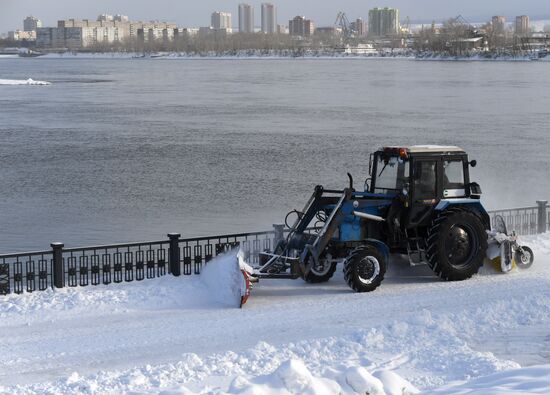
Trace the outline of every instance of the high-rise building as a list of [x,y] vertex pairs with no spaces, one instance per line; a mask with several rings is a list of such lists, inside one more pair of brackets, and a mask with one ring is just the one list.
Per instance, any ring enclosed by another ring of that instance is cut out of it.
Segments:
[[262,3],[261,10],[261,32],[268,34],[273,34],[277,32],[277,21],[276,8],[273,4],[269,3]]
[[367,35],[367,24],[363,20],[362,18],[358,18],[354,23],[354,25],[353,27],[359,37],[363,37]]
[[517,35],[524,35],[530,33],[530,21],[528,16],[524,15],[520,16],[516,17],[515,31]]
[[399,32],[400,27],[399,22],[399,10],[394,8],[389,8],[375,8],[369,11],[369,25],[368,32],[370,36],[377,37],[383,37],[397,35]]
[[122,15],[116,15],[111,19],[106,16],[101,16],[96,20],[82,19],[84,20],[73,19],[59,20],[56,27],[37,28],[36,34],[37,46],[43,48],[63,48],[78,49],[101,44],[110,44],[120,42],[126,39],[137,39],[143,42],[147,41],[158,40],[170,41],[174,40],[177,28],[176,24],[164,22],[151,22],[129,21],[127,17]]
[[42,27],[42,21],[37,18],[32,16],[28,16],[23,22],[24,30],[25,32],[35,31],[39,28]]
[[225,12],[219,12],[217,11],[211,14],[211,27],[215,30],[224,30],[231,33],[232,27],[232,18],[231,13]]
[[289,34],[295,36],[308,37],[313,35],[315,28],[313,21],[309,20],[302,16],[297,16],[289,21]]
[[254,33],[254,9],[252,5],[243,3],[238,5],[239,32],[244,33]]
[[493,31],[498,34],[501,34],[505,32],[506,24],[506,17],[504,16],[493,16],[492,19],[492,23]]

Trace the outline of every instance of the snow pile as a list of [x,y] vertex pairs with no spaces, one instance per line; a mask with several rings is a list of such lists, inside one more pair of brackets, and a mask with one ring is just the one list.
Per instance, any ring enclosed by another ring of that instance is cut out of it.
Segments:
[[202,281],[200,276],[195,275],[176,277],[167,275],[159,278],[140,281],[135,281],[128,283],[57,289],[24,294],[22,295],[12,294],[0,297],[0,318],[8,319],[12,322],[20,320],[34,320],[45,316],[56,317],[89,313],[92,309],[97,313],[105,313],[122,314],[129,311],[158,311],[178,309],[221,309],[227,302],[223,296],[228,294],[227,286],[219,289],[208,289]]
[[241,296],[244,296],[244,292],[246,287],[240,264],[242,260],[242,253],[237,249],[218,256],[209,262],[202,268],[200,276],[202,282],[205,286],[210,297],[219,302],[228,306],[239,307],[241,302]]
[[301,394],[305,393],[313,395],[330,394],[342,393],[340,386],[336,382],[332,380],[315,377],[312,374],[301,360],[290,360],[281,364],[273,374],[259,377],[250,382],[244,377],[240,376],[234,379],[228,390],[229,394],[249,394],[258,393],[267,395],[276,394],[286,395],[287,394]]
[[513,393],[520,394],[550,394],[550,365],[536,366],[506,371],[490,375],[461,384],[453,384],[445,386],[433,391],[426,392],[427,395],[437,395],[441,394],[450,395],[472,395],[476,394],[493,395],[508,395]]
[[[382,369],[371,374],[364,367],[335,367],[330,369],[325,377],[315,376],[302,360],[294,358],[282,361],[272,373],[254,377],[244,374],[238,375],[228,381],[219,377],[209,377],[200,385],[193,383],[169,385],[171,370],[153,380],[149,373],[152,369],[149,365],[141,370],[134,370],[115,381],[109,372],[103,372],[93,379],[89,377],[82,377],[75,371],[65,379],[59,381],[53,386],[35,386],[25,389],[0,387],[0,393],[50,393],[83,394],[95,393],[114,394],[120,393],[178,395],[196,394],[237,395],[259,394],[264,395],[292,395],[296,394],[319,395],[346,394],[395,395],[412,395],[420,392],[417,388],[393,371]],[[110,379],[110,387],[104,384],[105,379]],[[223,381],[229,384],[220,385]]]
[[359,394],[364,394],[381,395],[385,393],[384,386],[381,380],[375,377],[368,372],[365,368],[361,367],[353,367],[348,369],[345,378],[346,384],[350,386],[353,391]]
[[46,81],[36,81],[30,78],[26,80],[18,80],[0,79],[0,85],[51,85],[51,83]]
[[274,373],[256,378],[250,381],[241,375],[234,379],[228,390],[229,394],[289,395],[294,394],[328,395],[345,393],[354,394],[389,395],[404,395],[415,394],[419,392],[415,387],[394,372],[383,370],[375,373],[376,377],[372,375],[365,369],[361,367],[354,367],[347,369],[333,370],[330,378],[315,377],[300,359],[291,359],[282,363]]
[[175,277],[168,275],[158,278],[119,284],[53,289],[20,295],[12,294],[0,297],[0,318],[8,318],[12,320],[20,318],[33,319],[45,313],[52,314],[76,314],[80,312],[89,312],[91,308],[99,312],[122,312],[135,309],[142,310],[151,310],[219,308],[225,305],[238,307],[240,302],[240,293],[243,277],[239,269],[237,250],[215,258],[204,266],[200,276],[195,275]]

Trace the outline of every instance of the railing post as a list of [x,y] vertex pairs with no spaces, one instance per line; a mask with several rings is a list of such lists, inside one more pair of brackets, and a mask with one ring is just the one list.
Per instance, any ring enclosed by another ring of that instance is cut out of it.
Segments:
[[169,267],[170,273],[174,276],[181,276],[180,261],[180,256],[179,239],[182,234],[174,233],[170,233],[167,235],[169,238]]
[[56,288],[64,288],[64,282],[65,277],[63,261],[63,255],[62,253],[64,245],[63,243],[51,243],[51,247],[53,251],[52,254],[53,259],[52,260],[52,270],[53,286]]
[[284,240],[284,226],[286,225],[278,224],[273,224],[273,226],[275,233],[274,240],[274,244],[273,249],[275,250],[276,247],[279,242]]
[[542,234],[540,233],[545,233],[547,230],[547,207],[548,201],[537,201],[538,208],[537,225],[537,233]]

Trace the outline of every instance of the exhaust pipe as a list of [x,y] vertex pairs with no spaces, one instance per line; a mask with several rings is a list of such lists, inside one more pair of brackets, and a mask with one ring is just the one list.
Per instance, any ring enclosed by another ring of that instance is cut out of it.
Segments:
[[353,178],[352,176],[348,171],[347,175],[349,179],[349,189],[352,190],[353,190]]
[[379,222],[382,222],[387,221],[382,217],[378,216],[361,212],[355,211],[353,211],[353,215],[364,219],[371,220]]

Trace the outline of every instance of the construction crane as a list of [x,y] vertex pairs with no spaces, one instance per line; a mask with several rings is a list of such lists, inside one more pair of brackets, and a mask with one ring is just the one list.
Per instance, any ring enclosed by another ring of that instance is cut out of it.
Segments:
[[407,36],[411,34],[410,27],[410,17],[408,16],[407,15],[404,25],[401,26],[401,35],[403,36]]
[[334,25],[337,29],[338,27],[342,30],[342,34],[345,39],[353,38],[354,34],[353,30],[352,30],[348,19],[345,13],[345,12],[340,11],[337,15]]
[[478,29],[474,26],[461,15],[459,15],[456,17],[451,19],[450,22],[455,25],[460,25],[464,27],[470,34],[473,37],[477,37],[479,34]]
[[411,25],[410,21],[410,17],[408,16],[407,15],[405,22],[405,26],[404,24],[403,29],[407,31],[409,34],[410,32],[410,25]]

